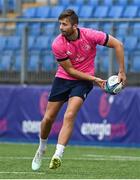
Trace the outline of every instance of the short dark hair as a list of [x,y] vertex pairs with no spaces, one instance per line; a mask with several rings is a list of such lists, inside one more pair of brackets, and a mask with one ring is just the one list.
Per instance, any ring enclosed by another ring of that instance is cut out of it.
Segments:
[[70,21],[72,25],[77,24],[78,24],[79,20],[78,21],[78,16],[75,12],[75,11],[71,9],[67,9],[65,10],[59,15],[58,20],[60,20],[64,18],[69,18]]

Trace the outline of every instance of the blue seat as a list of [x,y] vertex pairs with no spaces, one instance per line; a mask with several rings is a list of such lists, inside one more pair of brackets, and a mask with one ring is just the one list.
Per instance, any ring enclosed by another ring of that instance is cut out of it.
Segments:
[[[83,22],[79,22],[78,27],[79,27],[82,28],[80,27],[85,27],[85,23]],[[87,27],[87,26],[86,25],[86,27]]]
[[99,5],[99,0],[88,0],[87,3],[87,5],[91,5],[91,6],[95,7]]
[[0,70],[3,71],[9,71],[11,66],[12,60],[12,56],[9,54],[5,54],[1,57],[0,66]]
[[129,27],[129,23],[125,22],[127,23],[123,22],[125,23],[120,23],[115,27],[117,27],[116,31],[116,35],[119,36],[127,36],[128,34]]
[[140,55],[135,55],[134,57],[133,55],[133,59],[132,62],[133,60],[131,70],[133,72],[139,72],[140,74]]
[[102,30],[107,33],[109,34],[111,31],[111,23],[104,23],[102,26]]
[[81,6],[85,5],[85,1],[83,0],[74,0],[74,4],[80,6]]
[[27,66],[28,71],[38,71],[39,70],[39,66],[40,58],[38,55],[33,54],[32,56],[31,54],[28,60],[28,68]]
[[51,10],[50,6],[43,6],[36,8],[36,13],[35,17],[38,18],[48,18],[50,15],[50,8]]
[[124,37],[122,36],[116,36],[117,39],[123,43],[124,43]]
[[80,6],[76,5],[71,5],[67,6],[67,9],[73,9],[74,10],[76,14],[78,14],[80,9]]
[[125,7],[127,4],[128,6],[128,0],[114,0],[114,4],[119,5],[121,5]]
[[41,23],[30,23],[29,26],[29,34],[32,35],[40,35],[41,33]]
[[93,10],[94,8],[92,6],[86,5],[84,7],[83,5],[80,9],[79,16],[81,18],[88,18],[92,17]]
[[106,6],[112,6],[113,4],[113,0],[105,0],[101,2],[103,3],[102,4]]
[[126,6],[126,9],[125,9],[123,14],[122,17],[127,18],[132,18],[137,17],[138,10],[138,6],[133,6],[129,5],[131,6]]
[[132,34],[136,36],[140,37],[140,23],[134,23],[132,27]]
[[47,53],[44,57],[43,55],[43,59],[41,60],[43,60],[43,64],[42,69],[44,71],[50,71],[55,70],[56,66],[57,63],[55,62],[54,57],[50,52],[48,55]]
[[3,5],[4,1],[3,3],[4,0],[0,0],[0,12],[2,12],[4,4]]
[[21,69],[21,68],[22,54],[20,53],[15,53],[14,59],[16,60],[14,60],[13,69],[14,71],[18,71],[18,73]]
[[97,6],[94,13],[93,12],[93,17],[100,18],[108,17],[107,16],[108,10],[108,6]]
[[71,4],[71,0],[58,0],[60,1],[59,4],[65,6],[66,6]]
[[139,40],[140,37],[138,37],[137,48],[136,46],[136,51],[139,51],[140,53],[140,38]]
[[34,36],[29,36],[28,39],[28,48],[30,51],[35,43],[36,37]]
[[38,36],[36,39],[36,41],[33,45],[31,49],[34,50],[46,50],[50,48],[50,37],[48,36]]
[[43,26],[43,34],[49,35],[50,36],[55,34],[56,30],[56,23],[55,22],[53,23],[45,23]]
[[6,50],[20,50],[21,48],[21,37],[19,36],[9,36],[8,38],[7,36],[7,41]]
[[109,59],[108,54],[104,53],[106,54],[102,54],[101,59],[99,59],[100,63],[99,61],[100,67],[101,72],[108,72],[109,66]]
[[95,23],[88,23],[87,26],[89,28],[99,30],[99,23],[97,22],[93,22]]
[[140,7],[140,0],[132,0],[132,4],[131,2],[132,5],[136,5]]
[[124,46],[126,50],[131,51],[135,50],[138,42],[138,38],[135,36],[126,36],[124,39]]
[[120,18],[122,16],[123,10],[123,6],[112,6],[109,11],[108,16],[110,18]]
[[63,10],[64,10],[64,6],[55,6],[51,7],[51,8],[50,12],[49,17],[54,18],[58,18],[58,17]]
[[24,10],[23,13],[23,15],[22,16],[26,18],[34,18],[36,15],[36,8],[34,6],[33,8],[29,8]]
[[[6,0],[6,7],[7,12],[13,11],[12,12],[16,10],[16,0]],[[1,12],[5,4],[5,1],[4,3],[5,0],[0,0],[0,10]]]
[[21,35],[23,33],[23,29],[29,25],[26,23],[17,23],[16,26],[16,33],[15,31],[16,35]]
[[5,36],[0,36],[0,51],[3,51],[5,49],[7,42],[7,37]]

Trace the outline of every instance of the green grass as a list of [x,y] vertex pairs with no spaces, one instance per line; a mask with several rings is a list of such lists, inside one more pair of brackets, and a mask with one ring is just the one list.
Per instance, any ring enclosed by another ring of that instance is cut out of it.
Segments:
[[62,166],[56,170],[51,170],[48,168],[50,159],[54,152],[56,146],[49,145],[45,156],[43,162],[41,169],[37,172],[33,172],[31,169],[31,162],[35,152],[37,148],[37,145],[31,144],[32,145],[26,144],[0,144],[0,179],[140,179],[140,149],[128,148],[118,148],[98,147],[68,146],[65,150],[65,154],[64,154]]

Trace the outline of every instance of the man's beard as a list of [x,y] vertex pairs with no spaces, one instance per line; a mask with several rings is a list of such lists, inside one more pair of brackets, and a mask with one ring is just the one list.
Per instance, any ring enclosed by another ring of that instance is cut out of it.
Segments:
[[71,37],[74,33],[74,31],[71,32],[61,31],[61,34],[67,38]]

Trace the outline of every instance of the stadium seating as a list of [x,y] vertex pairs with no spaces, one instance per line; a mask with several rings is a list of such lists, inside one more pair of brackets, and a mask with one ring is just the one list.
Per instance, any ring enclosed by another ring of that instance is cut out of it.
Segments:
[[119,5],[121,5],[125,7],[127,4],[128,6],[128,0],[114,0],[114,4]]
[[20,50],[21,46],[21,37],[19,36],[9,36],[7,39],[7,44],[5,48],[7,50]]
[[110,18],[120,18],[122,16],[123,10],[124,9],[123,6],[111,6],[109,11],[108,16]]
[[122,22],[124,23],[120,23],[117,25],[116,32],[116,36],[124,36],[128,35],[129,25],[129,23],[127,22]]
[[54,18],[58,18],[58,17],[63,10],[64,10],[64,6],[58,6],[60,5],[56,6],[55,6],[51,8],[49,17]]
[[67,6],[70,4],[71,4],[71,0],[60,0],[60,5]]
[[37,36],[36,41],[34,44],[33,43],[30,49],[33,50],[45,50],[50,49],[50,37],[48,36]]
[[45,71],[50,71],[54,70],[54,69],[56,65],[56,61],[55,63],[54,58],[52,54],[53,53],[49,53],[49,54],[44,55],[42,59],[42,70]]
[[92,6],[95,7],[99,5],[99,0],[88,0],[87,3],[87,4]]
[[0,36],[0,51],[3,51],[5,49],[7,41],[7,37],[5,36]]
[[67,6],[67,9],[73,9],[78,15],[80,7],[77,5],[71,5]]
[[42,25],[43,27],[42,26],[43,30],[43,34],[48,35],[46,36],[50,36],[54,34],[55,34],[56,30],[56,23],[46,23]]
[[140,72],[140,53],[139,55],[135,55],[133,58],[132,66],[131,67],[131,71],[134,72]]
[[[86,5],[84,7],[83,5],[80,9],[79,16],[81,18],[88,18],[92,17],[93,10],[94,8],[92,6]],[[86,12],[86,13],[85,14],[85,12]]]
[[12,59],[12,55],[8,53],[5,54],[4,53],[0,61],[0,70],[3,71],[9,71],[11,67]]
[[29,57],[28,62],[28,66],[27,67],[28,71],[38,71],[39,69],[39,65],[40,59],[39,55],[33,54],[32,53]]
[[113,0],[102,0],[102,4],[106,6],[112,6],[113,4]]
[[124,37],[124,45],[125,49],[129,51],[129,53],[133,53],[131,52],[136,49],[138,41],[138,38],[135,36],[128,36]]
[[[44,54],[51,50],[51,44],[54,38],[59,32],[59,28],[57,23],[21,23],[16,23],[15,35],[13,32],[13,36],[0,36],[0,52],[13,51],[14,56],[13,61],[14,64],[13,69],[20,70],[21,64],[21,53],[16,53],[21,50],[22,34],[23,30],[27,25],[29,28],[28,35],[28,49],[30,54],[29,59],[30,62],[28,68],[29,70],[36,71],[39,69],[39,64],[43,64],[42,69],[48,71],[54,69],[54,58],[51,53]],[[20,17],[29,18],[57,18],[61,11],[67,8],[74,9],[78,14],[80,18],[123,18],[131,18],[140,17],[140,0],[59,0],[56,6],[44,6],[27,8]],[[140,48],[140,43],[139,39],[140,35],[140,23],[138,22],[129,23],[127,22],[116,23],[116,32],[115,36],[123,42],[124,42],[125,52],[125,56],[127,68],[131,64],[129,60],[130,59],[130,55],[134,50],[139,52]],[[107,22],[105,23],[95,22],[91,23],[82,21],[79,26],[81,27],[84,26],[95,29],[102,30],[107,33],[111,34],[111,24]],[[6,55],[5,53],[1,53],[0,65],[2,64],[1,68],[7,69],[11,68],[11,63],[13,55]],[[104,47],[97,48],[100,53],[100,55],[106,59],[108,58],[107,51]],[[106,61],[100,61],[103,63],[102,68],[103,71],[107,71],[108,65],[108,60]],[[134,64],[132,68],[137,71],[136,66],[139,60],[134,60]],[[0,0],[0,9],[3,2],[3,0]],[[15,5],[11,3],[11,10],[14,6],[15,9]],[[139,55],[138,53],[135,59],[138,59]],[[97,68],[100,62],[96,63]],[[7,65],[8,61],[10,63],[8,67]],[[13,2],[10,0],[7,2]],[[34,62],[37,65],[33,65]],[[37,53],[32,53],[35,51]]]
[[41,27],[41,23],[30,23],[29,28],[29,34],[35,36],[33,35],[37,36],[35,35],[40,35],[41,33],[41,29],[42,31]]
[[134,36],[136,36],[140,37],[140,23],[134,23],[132,28],[133,28],[132,32]]
[[43,6],[36,8],[36,13],[34,17],[39,18],[45,18],[49,17],[50,9],[50,7],[48,6]]
[[35,44],[36,38],[35,36],[29,36],[28,39],[28,50],[31,50],[34,44]]
[[140,8],[140,1],[138,0],[132,0],[132,4],[135,5],[139,6]]
[[94,13],[93,12],[93,17],[98,18],[108,17],[107,16],[107,15],[109,8],[108,6],[97,6]]
[[28,18],[34,18],[36,15],[36,10],[40,8],[35,9],[37,8],[29,8],[23,11],[23,17]]
[[28,23],[17,23],[16,26],[15,34],[18,35],[22,35],[23,31],[24,28],[28,26]]
[[133,18],[137,16],[138,10],[138,6],[126,6],[126,9],[125,9],[122,17],[127,18]]

